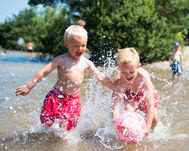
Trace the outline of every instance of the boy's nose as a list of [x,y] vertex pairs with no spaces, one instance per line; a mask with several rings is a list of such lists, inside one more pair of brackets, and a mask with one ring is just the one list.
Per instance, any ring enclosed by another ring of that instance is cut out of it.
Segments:
[[78,46],[78,49],[81,50],[82,50],[82,46]]

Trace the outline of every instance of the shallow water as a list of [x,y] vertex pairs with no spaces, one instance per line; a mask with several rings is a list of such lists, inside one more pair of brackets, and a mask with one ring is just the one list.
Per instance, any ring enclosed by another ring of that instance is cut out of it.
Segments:
[[[57,124],[54,124],[52,128],[48,129],[41,128],[39,117],[44,96],[51,90],[56,81],[57,76],[54,70],[48,77],[43,79],[30,93],[28,96],[15,96],[15,91],[17,87],[25,84],[48,62],[41,62],[36,58],[28,59],[25,52],[7,51],[7,56],[0,56],[0,69],[1,67],[0,77],[0,150],[19,151],[23,150],[26,151],[105,151],[113,150],[130,151],[179,151],[189,151],[189,97],[188,93],[189,89],[189,70],[188,63],[185,63],[182,82],[172,82],[171,77],[171,70],[167,62],[159,64],[148,65],[144,67],[151,73],[153,83],[158,91],[160,96],[161,102],[160,108],[158,113],[159,117],[159,122],[154,132],[149,137],[138,144],[132,144],[126,145],[121,143],[117,138],[113,129],[113,125],[111,117],[111,91],[106,88],[90,76],[90,74],[86,71],[84,82],[81,89],[81,100],[82,110],[78,125],[75,130],[69,133],[59,128]],[[112,79],[118,71],[115,67],[109,67],[100,69],[102,72]]]

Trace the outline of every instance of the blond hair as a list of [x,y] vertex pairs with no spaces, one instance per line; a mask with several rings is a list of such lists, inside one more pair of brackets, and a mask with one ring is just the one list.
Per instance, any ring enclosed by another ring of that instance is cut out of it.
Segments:
[[83,27],[87,24],[86,23],[84,20],[81,19],[77,21],[76,24],[77,25],[79,25]]
[[87,38],[87,32],[82,26],[76,25],[72,25],[70,26],[65,30],[64,37],[64,41],[66,41],[73,37],[82,37],[86,36]]
[[140,60],[139,56],[137,52],[134,48],[123,48],[125,49],[120,49],[118,50],[117,59],[117,64],[118,66],[121,65],[119,66],[131,64],[138,65],[140,64]]

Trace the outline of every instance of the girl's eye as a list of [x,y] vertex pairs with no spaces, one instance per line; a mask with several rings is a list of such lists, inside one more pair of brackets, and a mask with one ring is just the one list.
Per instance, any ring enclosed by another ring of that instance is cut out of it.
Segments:
[[130,72],[130,74],[134,74],[134,72]]

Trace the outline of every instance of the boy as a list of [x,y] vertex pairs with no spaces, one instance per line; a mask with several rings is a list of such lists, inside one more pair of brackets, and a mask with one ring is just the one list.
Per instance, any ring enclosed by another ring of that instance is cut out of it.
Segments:
[[158,94],[153,85],[150,79],[150,75],[149,74],[145,69],[141,68],[141,65],[138,53],[136,51],[134,48],[127,48],[119,50],[117,57],[117,63],[119,70],[120,68],[120,73],[115,77],[115,81],[114,83],[117,87],[119,91],[124,91],[125,96],[119,94],[115,92],[113,94],[113,100],[114,102],[112,107],[113,111],[113,118],[114,122],[119,116],[119,104],[122,99],[125,105],[125,107],[124,105],[126,111],[137,112],[135,111],[140,110],[144,112],[146,116],[146,126],[148,130],[149,131],[154,128],[157,124],[158,121],[157,112],[159,101]]
[[81,109],[79,97],[79,92],[84,76],[84,72],[88,69],[95,77],[99,81],[104,85],[113,90],[115,90],[113,84],[106,76],[99,72],[92,62],[83,56],[85,52],[87,44],[87,38],[88,40],[87,32],[84,28],[78,25],[72,25],[66,29],[64,36],[64,44],[67,49],[68,47],[68,52],[55,58],[39,72],[38,72],[30,82],[23,86],[17,88],[16,93],[24,96],[28,94],[42,78],[46,77],[51,71],[57,68],[58,74],[58,79],[55,85],[51,91],[47,95],[44,100],[44,102],[40,118],[42,124],[49,127],[53,124],[55,120],[58,120],[59,124],[67,129],[68,131],[74,128],[77,124],[78,118],[79,118]]
[[27,44],[26,43],[27,51],[27,56],[31,58],[32,58],[33,54],[33,48],[34,50],[33,43],[29,40]]
[[172,79],[173,81],[176,74],[177,74],[179,82],[181,79],[182,69],[183,65],[183,61],[182,52],[180,50],[180,44],[179,42],[175,42],[174,45],[174,50],[170,53],[170,57],[169,59],[170,65],[172,69]]

